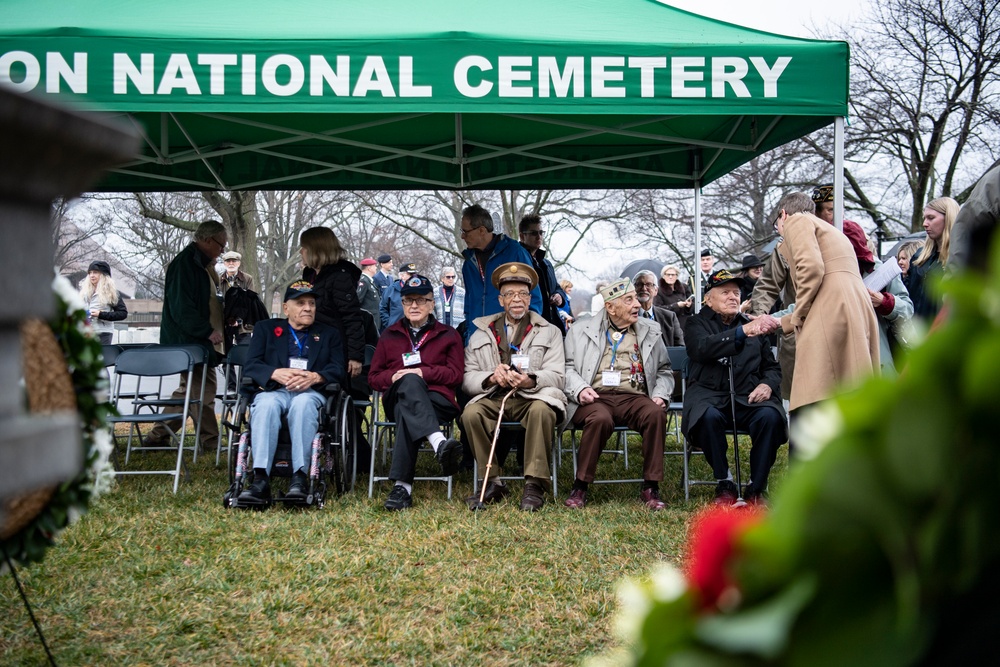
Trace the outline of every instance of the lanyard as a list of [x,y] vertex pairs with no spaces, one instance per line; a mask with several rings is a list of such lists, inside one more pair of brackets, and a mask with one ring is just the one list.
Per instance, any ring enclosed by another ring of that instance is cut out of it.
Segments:
[[294,329],[290,329],[292,334],[295,342],[298,348],[300,357],[305,357],[304,343],[308,338],[308,331],[305,332],[301,341]]
[[616,340],[612,341],[612,337],[610,331],[606,331],[607,340],[612,349],[611,361],[609,370],[614,370],[618,346],[624,338],[624,334],[617,332],[622,335]]
[[421,337],[419,341],[415,343],[416,344],[411,343],[412,350],[415,354],[417,352],[432,332],[429,330]]

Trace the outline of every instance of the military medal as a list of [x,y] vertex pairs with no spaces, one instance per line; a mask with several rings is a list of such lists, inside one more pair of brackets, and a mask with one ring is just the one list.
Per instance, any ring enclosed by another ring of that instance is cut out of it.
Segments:
[[620,340],[623,336],[622,332],[618,331],[614,331],[611,335],[612,340],[616,342]]

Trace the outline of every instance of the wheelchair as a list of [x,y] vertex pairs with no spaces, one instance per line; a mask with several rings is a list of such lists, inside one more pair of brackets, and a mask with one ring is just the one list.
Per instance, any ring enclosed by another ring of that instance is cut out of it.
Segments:
[[[272,482],[272,497],[270,505],[309,506],[324,507],[330,491],[339,497],[351,491],[356,477],[356,445],[352,436],[358,427],[356,423],[357,415],[351,396],[336,383],[329,383],[320,390],[326,399],[320,408],[318,432],[313,440],[308,467],[308,491],[305,498],[289,498],[273,484],[274,479],[290,479],[293,473],[291,443],[285,414],[283,415],[270,476]],[[230,468],[230,486],[223,496],[223,506],[228,509],[266,509],[269,505],[241,503],[238,497],[246,487],[253,482],[252,435],[250,428],[250,409],[257,392],[251,378],[244,378],[239,400],[233,414],[233,422],[225,425],[239,435],[238,449]]]

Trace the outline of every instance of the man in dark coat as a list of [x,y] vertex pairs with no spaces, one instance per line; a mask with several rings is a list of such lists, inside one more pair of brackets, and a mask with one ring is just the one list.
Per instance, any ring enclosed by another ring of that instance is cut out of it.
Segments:
[[[192,405],[191,411],[196,424],[200,424],[201,447],[206,450],[216,443],[219,435],[218,424],[214,410],[214,398],[217,387],[215,367],[219,362],[224,340],[223,305],[219,295],[220,279],[214,268],[216,260],[225,249],[227,238],[226,228],[219,221],[209,220],[199,225],[190,244],[182,250],[168,266],[166,272],[160,338],[160,343],[166,345],[192,344],[205,348],[209,364],[196,366],[191,376],[192,388],[200,394],[203,373],[207,372],[204,390],[205,402],[211,406],[203,410],[201,405]],[[163,446],[169,436],[168,431],[158,424],[144,439],[143,446]],[[187,389],[184,376],[171,397],[183,401]],[[182,407],[170,406],[164,409],[164,413],[181,412]]]
[[286,497],[292,499],[305,499],[307,492],[307,467],[310,463],[311,447],[319,426],[319,410],[325,399],[317,389],[327,383],[344,381],[345,372],[343,341],[337,328],[315,322],[317,294],[310,283],[297,280],[285,290],[283,310],[286,318],[267,319],[256,323],[247,354],[245,376],[251,378],[259,389],[251,407],[252,450],[254,471],[253,482],[239,497],[240,503],[246,505],[267,505],[270,501],[269,477],[277,445],[282,416],[286,415],[292,446],[292,479]]
[[780,370],[765,336],[781,324],[769,314],[752,321],[740,313],[740,279],[724,269],[711,274],[707,283],[706,307],[688,319],[685,334],[689,359],[688,378],[683,407],[682,426],[685,436],[703,450],[717,481],[716,504],[732,504],[740,493],[731,478],[727,457],[727,433],[733,429],[728,364],[732,363],[734,378],[737,427],[749,432],[752,440],[750,459],[751,477],[742,495],[749,503],[761,502],[778,447],[787,440],[787,423],[779,392]]
[[561,287],[555,275],[554,268],[550,260],[546,258],[546,250],[542,247],[544,235],[541,218],[538,214],[533,213],[524,216],[521,220],[518,227],[520,245],[527,250],[532,260],[532,265],[538,275],[538,287],[541,291],[542,303],[542,316],[559,330],[564,337],[566,333],[566,326],[559,314],[559,308],[569,301],[569,297]]
[[370,258],[365,258],[360,261],[361,269],[361,275],[358,281],[357,290],[357,295],[361,308],[371,314],[377,329],[381,329],[381,319],[379,309],[380,305],[381,291],[374,281],[374,277],[377,273],[377,260]]
[[666,347],[673,347],[684,346],[684,336],[677,314],[667,309],[653,304],[658,291],[656,275],[652,271],[646,270],[641,270],[632,277],[640,307],[639,317],[655,321],[660,325],[662,338]]

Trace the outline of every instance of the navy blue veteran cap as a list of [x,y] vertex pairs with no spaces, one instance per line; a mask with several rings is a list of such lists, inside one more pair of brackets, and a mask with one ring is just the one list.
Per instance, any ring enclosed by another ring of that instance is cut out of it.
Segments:
[[299,280],[290,284],[286,289],[284,296],[283,301],[287,301],[305,296],[318,296],[318,293],[314,289],[312,283],[303,280]]
[[414,275],[405,281],[401,288],[400,292],[401,296],[412,295],[424,295],[431,294],[433,290],[430,280],[422,275]]
[[741,287],[744,282],[743,278],[735,275],[726,269],[722,269],[711,274],[708,279],[707,284],[707,288],[708,290],[730,282],[737,282]]

